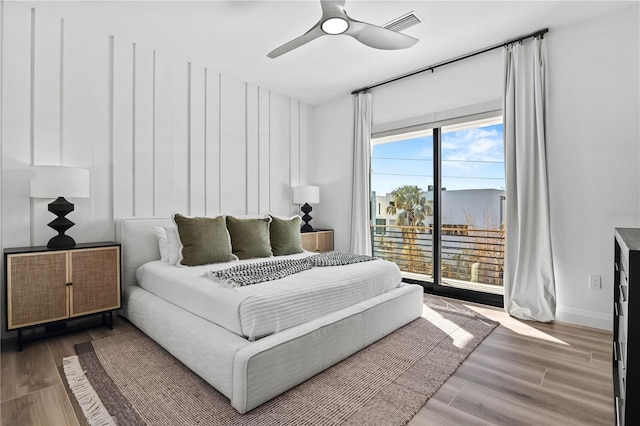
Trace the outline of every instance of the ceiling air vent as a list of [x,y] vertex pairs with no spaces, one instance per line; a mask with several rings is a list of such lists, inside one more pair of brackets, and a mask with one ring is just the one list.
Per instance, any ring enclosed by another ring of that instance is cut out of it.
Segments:
[[423,22],[423,21],[414,10],[382,26],[385,28],[394,31],[399,32]]

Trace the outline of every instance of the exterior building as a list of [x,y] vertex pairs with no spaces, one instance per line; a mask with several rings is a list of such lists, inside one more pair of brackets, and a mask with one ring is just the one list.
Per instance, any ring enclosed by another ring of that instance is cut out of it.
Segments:
[[[441,272],[444,285],[479,289],[478,284],[482,287],[481,291],[501,294],[503,281],[504,245],[505,191],[496,189],[470,189],[466,190],[442,190],[441,199],[442,230],[441,235]],[[409,230],[397,226],[397,215],[387,214],[387,208],[394,202],[392,194],[375,196],[375,225],[373,233],[373,246],[375,255],[397,263],[405,276],[419,280],[427,278],[432,274],[432,258],[433,236],[432,232],[433,216],[428,216],[424,222],[425,228]],[[433,207],[433,190],[422,191],[428,206]]]
[[[464,225],[484,229],[501,229],[505,219],[505,191],[497,189],[469,189],[467,190],[443,190],[441,198],[441,222],[446,225]],[[374,193],[375,204],[374,208],[375,214],[375,225],[396,225],[396,215],[387,214],[387,208],[393,201],[392,194],[378,195]],[[433,191],[424,191],[423,195],[426,199],[428,205],[433,206]],[[430,215],[425,222],[427,226],[433,224],[433,219]],[[382,227],[375,232],[380,233],[384,232]]]

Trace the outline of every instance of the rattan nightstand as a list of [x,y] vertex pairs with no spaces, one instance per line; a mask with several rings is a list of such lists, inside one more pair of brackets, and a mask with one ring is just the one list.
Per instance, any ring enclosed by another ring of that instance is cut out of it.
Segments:
[[313,230],[315,231],[301,233],[301,241],[303,249],[308,251],[315,252],[327,252],[333,250],[333,230]]
[[56,250],[45,247],[32,247],[4,249],[6,291],[5,306],[7,330],[18,330],[18,346],[21,351],[23,341],[22,330],[40,326],[52,326],[56,323],[63,326],[66,320],[101,314],[103,318],[103,323],[113,327],[113,310],[121,308],[120,244],[113,242],[77,244],[73,249]]

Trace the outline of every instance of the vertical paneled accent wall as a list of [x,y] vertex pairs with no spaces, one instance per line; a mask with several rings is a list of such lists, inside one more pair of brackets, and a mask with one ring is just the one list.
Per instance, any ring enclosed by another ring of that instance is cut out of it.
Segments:
[[2,247],[44,245],[54,233],[46,224],[54,218],[47,210],[48,201],[29,198],[30,167],[34,165],[59,165],[83,167],[91,169],[91,196],[87,199],[72,199],[76,210],[67,217],[77,224],[68,233],[79,242],[115,239],[115,220],[125,217],[167,216],[176,211],[189,215],[246,214],[272,213],[286,215],[298,212],[291,202],[291,185],[306,184],[309,106],[214,70],[216,63],[206,64],[177,58],[160,46],[148,46],[110,34],[101,33],[61,17],[46,16],[23,4],[5,1],[2,28],[2,201],[1,205]]

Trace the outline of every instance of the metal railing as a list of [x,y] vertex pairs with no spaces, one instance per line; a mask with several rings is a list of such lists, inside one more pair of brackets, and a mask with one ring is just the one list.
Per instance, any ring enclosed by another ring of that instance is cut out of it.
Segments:
[[[505,230],[487,229],[477,229],[463,225],[461,226],[446,226],[441,228],[441,274],[442,278],[499,286],[503,286],[504,250]],[[423,227],[372,225],[373,245],[374,256],[394,262],[400,267],[401,271],[422,275],[431,276],[433,271],[433,226]]]

